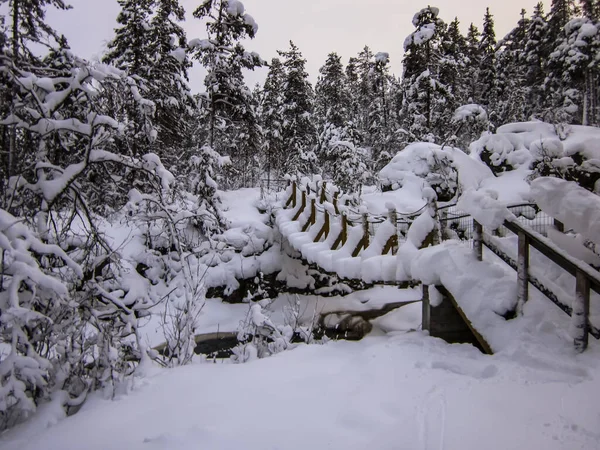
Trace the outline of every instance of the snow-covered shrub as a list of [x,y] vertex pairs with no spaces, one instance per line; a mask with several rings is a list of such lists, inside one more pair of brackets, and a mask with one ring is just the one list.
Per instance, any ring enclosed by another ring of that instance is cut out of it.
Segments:
[[458,178],[457,171],[453,164],[453,158],[450,149],[445,150],[437,144],[420,142],[411,144],[397,154],[388,165],[380,171],[379,177],[383,190],[395,190],[408,185],[418,185],[420,190],[427,186],[434,189],[440,201],[449,201],[455,196],[458,184]]
[[247,362],[257,358],[263,358],[278,353],[287,349],[290,345],[293,334],[293,330],[290,326],[278,327],[274,324],[266,314],[264,307],[270,301],[267,299],[250,305],[245,321],[241,323],[238,332],[238,341],[241,343],[233,349],[232,361],[239,363]]
[[[52,393],[66,388],[76,398],[87,390],[85,383],[76,386],[76,393],[66,387],[71,383],[68,364],[78,360],[85,351],[73,328],[80,323],[73,311],[67,283],[62,278],[76,280],[84,276],[82,269],[58,246],[44,243],[24,222],[0,208],[0,430],[7,428],[25,419],[33,413],[40,402],[51,400]],[[42,265],[52,264],[56,269],[52,271],[43,270]],[[70,400],[67,395],[66,403],[74,405],[79,400]]]
[[529,163],[531,157],[527,149],[519,145],[519,141],[511,140],[511,136],[507,134],[494,134],[488,133],[470,145],[470,152],[476,155],[497,175],[506,171],[510,171]]
[[289,299],[288,304],[283,306],[283,325],[277,325],[270,319],[268,310],[272,300],[267,298],[251,304],[245,320],[241,322],[238,331],[238,340],[240,344],[233,349],[232,361],[240,363],[258,358],[262,358],[276,354],[286,350],[292,349],[300,342],[310,344],[316,342],[314,332],[319,318],[315,309],[310,321],[306,321],[298,296]]
[[172,298],[167,299],[161,319],[161,326],[165,339],[165,345],[161,353],[161,360],[166,367],[171,367],[188,364],[192,361],[196,344],[195,337],[198,324],[198,318],[201,313],[205,303],[205,291],[201,276],[197,269],[195,274],[191,273],[184,278],[184,283],[177,287],[173,293]]

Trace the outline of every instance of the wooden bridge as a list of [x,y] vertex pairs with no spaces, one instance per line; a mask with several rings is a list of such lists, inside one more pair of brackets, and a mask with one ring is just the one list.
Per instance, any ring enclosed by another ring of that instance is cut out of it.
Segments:
[[[282,234],[303,259],[318,266],[326,272],[335,273],[342,279],[359,278],[367,282],[403,284],[408,280],[399,280],[397,271],[398,261],[396,256],[403,242],[410,241],[417,249],[439,244],[445,239],[453,238],[471,242],[474,256],[478,261],[483,261],[483,246],[488,248],[516,271],[517,294],[514,311],[506,313],[506,319],[520,315],[528,298],[530,285],[537,289],[564,312],[572,317],[575,349],[580,352],[587,348],[589,333],[599,340],[600,329],[590,322],[590,290],[600,294],[600,276],[597,270],[581,261],[569,256],[544,236],[545,228],[554,226],[560,229],[560,224],[539,210],[535,204],[523,204],[508,206],[518,219],[506,221],[500,230],[487,230],[468,215],[456,209],[456,205],[438,206],[433,199],[424,200],[423,208],[410,212],[400,212],[388,204],[388,215],[373,215],[346,196],[333,184],[319,180],[305,180],[289,180],[285,208],[277,213],[277,223]],[[435,336],[441,337],[451,342],[470,342],[489,354],[494,351],[484,336],[486,330],[477,330],[461,306],[461,298],[455,298],[445,286],[435,286],[445,301],[434,307],[429,300],[429,287],[423,284],[423,328]],[[575,292],[568,296],[560,292],[561,288],[539,275],[530,265],[530,246],[576,279]],[[436,226],[425,236],[411,238],[410,227],[421,215],[432,218]],[[513,254],[502,245],[499,237],[513,232],[518,238],[518,251]]]

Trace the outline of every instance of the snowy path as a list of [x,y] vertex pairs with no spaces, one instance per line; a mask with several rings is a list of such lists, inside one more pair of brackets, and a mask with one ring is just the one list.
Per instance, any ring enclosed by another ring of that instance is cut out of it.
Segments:
[[137,382],[133,392],[114,401],[92,398],[78,414],[46,429],[40,418],[0,439],[3,450],[29,449],[63,450],[150,449],[257,449],[447,449],[596,449],[600,447],[600,362],[598,347],[593,347],[587,354],[574,356],[567,341],[545,340],[546,349],[530,342],[494,356],[485,356],[468,345],[451,345],[416,332],[389,337],[371,337],[359,342],[334,342],[324,345],[304,346],[267,359],[241,365],[221,364],[200,364],[172,370],[156,370]]

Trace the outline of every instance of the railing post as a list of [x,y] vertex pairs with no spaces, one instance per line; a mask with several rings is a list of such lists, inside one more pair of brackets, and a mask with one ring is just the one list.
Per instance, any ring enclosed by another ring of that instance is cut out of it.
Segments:
[[338,203],[339,190],[334,193],[333,199],[333,203],[335,214],[339,214]]
[[310,200],[311,201],[311,205],[310,214],[308,219],[305,225],[303,226],[302,231],[304,232],[308,230],[310,226],[315,224],[316,220],[316,197],[312,194]]
[[445,240],[446,236],[445,230],[447,225],[448,212],[448,208],[444,208],[441,212],[438,210],[439,221],[440,225],[440,234],[442,241]]
[[364,212],[362,217],[363,221],[363,243],[365,250],[369,245],[369,227],[368,216],[368,212]]
[[301,188],[302,196],[302,201],[301,206],[292,220],[297,220],[305,209],[306,207],[306,190]]
[[359,242],[352,254],[352,257],[357,257],[362,249],[366,249],[369,245],[368,212],[364,212],[362,215],[363,235],[362,239]]
[[588,346],[589,319],[590,299],[590,284],[588,279],[582,271],[578,270],[576,276],[576,294],[572,304],[572,323],[571,328],[574,341],[575,350],[579,353],[583,352]]
[[483,261],[483,226],[473,218],[473,240],[474,252],[475,256],[478,261]]
[[553,219],[554,226],[558,232],[564,233],[565,229],[564,224],[560,221],[556,219]]
[[326,199],[326,190],[327,182],[323,182],[322,185],[320,200],[321,205],[322,204],[325,203]]
[[288,187],[291,183],[292,189],[292,193],[285,206],[287,207],[291,204],[294,209],[296,206],[296,190],[297,186],[296,185],[296,181],[292,182],[292,181],[288,179]]
[[332,245],[331,250],[335,250],[339,247],[337,246],[342,246],[346,244],[347,238],[347,229],[348,223],[347,219],[346,214],[347,213],[343,212],[341,214],[341,229],[340,233]]
[[325,237],[325,239],[328,237],[330,229],[330,219],[329,210],[325,207],[324,214],[324,223],[322,227],[318,233],[315,237],[314,242],[319,242],[322,237]]
[[437,197],[431,199],[429,207],[431,216],[434,220],[435,224],[434,230],[432,232],[432,241],[431,245],[439,245],[441,242],[441,227],[438,213],[437,204]]
[[522,315],[525,302],[528,300],[528,282],[529,260],[529,240],[524,232],[518,232],[518,249],[517,272],[518,279],[517,292],[517,314]]
[[423,283],[422,288],[422,330],[426,331],[430,331],[431,319],[430,321],[431,314],[430,307],[429,286]]
[[394,251],[398,245],[398,230],[397,215],[397,211],[394,205],[388,205],[388,217],[395,229],[395,234],[389,238],[386,244],[383,249],[382,254],[384,255],[391,251],[392,255],[394,254]]

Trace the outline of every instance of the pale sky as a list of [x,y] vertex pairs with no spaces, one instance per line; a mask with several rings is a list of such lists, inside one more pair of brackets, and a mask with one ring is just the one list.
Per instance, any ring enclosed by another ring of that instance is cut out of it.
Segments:
[[[302,0],[298,1],[282,0],[242,0],[248,13],[257,21],[259,28],[256,38],[245,43],[247,50],[256,51],[267,61],[277,55],[276,50],[287,49],[289,40],[293,40],[307,60],[307,68],[313,86],[316,81],[319,69],[325,61],[327,54],[334,51],[341,55],[344,63],[367,45],[375,52],[385,51],[390,54],[392,72],[400,76],[404,39],[414,29],[411,22],[413,15],[428,4],[440,8],[440,17],[448,23],[457,15],[465,32],[472,21],[480,29],[486,6],[490,6],[495,19],[497,37],[501,38],[518,23],[521,8],[526,8],[529,17],[537,0],[436,0]],[[74,52],[79,55],[90,59],[98,56],[112,37],[119,11],[117,0],[67,0],[74,8],[66,12],[49,13],[49,19],[54,27],[66,35]],[[202,0],[181,0],[189,18],[183,24],[189,39],[207,37],[204,24],[190,15]],[[196,66],[190,73],[190,84],[194,93],[203,90],[204,71]],[[250,86],[263,81],[267,70],[262,69],[245,77]],[[546,10],[550,6],[546,0]]]

